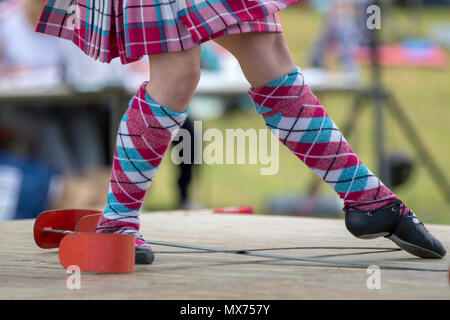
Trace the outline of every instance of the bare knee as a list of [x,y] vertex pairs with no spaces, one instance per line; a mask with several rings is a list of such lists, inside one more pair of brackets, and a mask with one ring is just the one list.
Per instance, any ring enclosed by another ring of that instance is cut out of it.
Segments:
[[200,76],[200,54],[199,49],[195,51],[183,52],[171,54],[172,53],[150,57],[150,80],[147,86],[147,91],[154,100],[167,108],[178,112],[182,112],[187,108],[199,82]]
[[178,112],[182,112],[187,108],[199,82],[200,76],[200,68],[194,68],[194,67],[186,65],[178,68],[174,67],[157,81],[164,81],[158,85],[158,92],[152,92],[159,96],[166,103],[162,103],[165,107]]
[[216,42],[223,46],[235,56],[239,62],[244,73],[247,79],[253,87],[258,87],[263,85],[284,75],[290,71],[295,67],[295,63],[282,33],[244,33],[241,34],[226,36],[217,39]]
[[224,45],[231,53],[239,58],[254,58],[256,52],[260,52],[271,58],[275,58],[292,60],[292,57],[287,45],[283,34],[276,32],[256,32],[252,33],[245,33],[227,36],[218,39],[218,43]]
[[191,64],[192,65],[186,65],[175,67],[167,73],[167,81],[171,91],[179,93],[181,95],[192,95],[196,88],[200,79],[201,72],[200,71],[200,65],[196,66]]

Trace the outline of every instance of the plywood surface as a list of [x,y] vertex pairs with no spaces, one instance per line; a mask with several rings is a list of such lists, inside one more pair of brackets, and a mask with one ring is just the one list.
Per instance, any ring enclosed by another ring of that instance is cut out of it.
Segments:
[[[69,290],[66,285],[69,274],[60,266],[57,249],[45,250],[38,248],[34,243],[32,231],[34,220],[0,222],[0,299],[234,299],[450,299],[450,290],[447,272],[380,269],[380,289],[368,289],[367,282],[369,275],[366,268],[354,268],[307,262],[264,258],[222,253],[207,253],[193,250],[154,245],[156,260],[152,266],[136,266],[134,274],[105,274],[81,273],[81,289]],[[228,249],[274,249],[260,252],[302,257],[318,257],[337,260],[363,262],[375,265],[390,264],[441,269],[448,269],[449,257],[439,260],[427,260],[416,258],[402,251],[374,250],[378,248],[396,248],[395,244],[386,239],[360,240],[353,237],[345,228],[344,221],[340,220],[274,216],[213,214],[207,211],[177,211],[142,214],[142,233],[147,240],[164,241]],[[450,226],[435,225],[427,227],[445,244],[446,248],[450,248]],[[345,249],[334,249],[330,247],[349,248]]]

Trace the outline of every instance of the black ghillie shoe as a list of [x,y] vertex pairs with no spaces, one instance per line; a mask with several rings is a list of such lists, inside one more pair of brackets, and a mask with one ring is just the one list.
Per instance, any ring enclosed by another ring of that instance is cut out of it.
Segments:
[[136,233],[135,246],[135,264],[152,264],[154,260],[155,257],[153,252],[149,244],[145,242],[145,241],[142,236],[139,232]]
[[[423,258],[444,258],[446,251],[441,242],[432,235],[416,217],[413,211],[407,208],[399,199],[374,211],[364,211],[348,207],[344,207],[346,228],[355,236],[364,239],[371,239],[383,236],[391,240],[404,250],[413,255]],[[404,210],[408,210],[405,214]]]
[[135,226],[118,221],[114,220],[108,220],[102,216],[96,229],[96,233],[104,233],[127,234],[131,234],[135,235],[135,264],[149,264],[153,263],[155,257],[150,245],[146,243],[141,234],[137,231]]
[[154,260],[154,254],[151,248],[146,246],[136,246],[135,249],[135,264],[152,264]]

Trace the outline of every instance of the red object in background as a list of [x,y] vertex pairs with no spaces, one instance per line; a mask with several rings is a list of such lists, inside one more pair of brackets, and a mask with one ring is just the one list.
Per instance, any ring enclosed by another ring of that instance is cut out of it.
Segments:
[[237,207],[231,207],[215,209],[212,211],[215,213],[236,214],[254,214],[254,211],[252,206],[239,206]]
[[[419,48],[405,46],[401,44],[397,44],[395,45],[386,45],[380,46],[379,50],[380,62],[382,66],[397,67],[436,68],[447,68],[447,55],[444,49],[434,46]],[[356,60],[363,65],[368,65],[371,63],[370,58],[370,50],[366,47],[358,47],[355,51],[355,56]]]

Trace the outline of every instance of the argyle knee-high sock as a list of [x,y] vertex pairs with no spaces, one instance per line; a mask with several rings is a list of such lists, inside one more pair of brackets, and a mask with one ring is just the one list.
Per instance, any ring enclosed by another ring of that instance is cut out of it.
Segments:
[[114,157],[108,196],[106,206],[97,227],[97,232],[131,233],[136,235],[137,239],[141,239],[139,232],[139,215],[146,192],[150,186],[159,166],[172,139],[187,117],[188,109],[183,113],[177,113],[166,108],[153,101],[145,90],[146,82],[141,85],[138,92],[131,100],[128,108],[120,123]]
[[395,195],[363,164],[347,142],[339,130],[308,86],[304,84],[300,68],[296,67],[290,73],[259,88],[250,88],[249,93],[255,104],[257,112],[263,116],[267,125],[273,132],[278,129],[279,140],[284,144],[300,159],[321,178],[336,191],[346,206],[364,210],[375,210],[397,199]]

